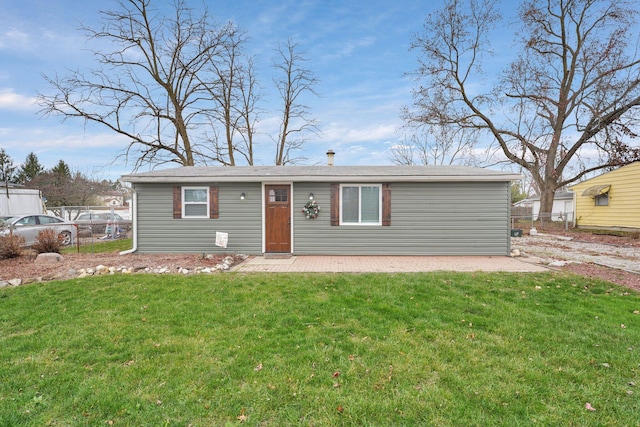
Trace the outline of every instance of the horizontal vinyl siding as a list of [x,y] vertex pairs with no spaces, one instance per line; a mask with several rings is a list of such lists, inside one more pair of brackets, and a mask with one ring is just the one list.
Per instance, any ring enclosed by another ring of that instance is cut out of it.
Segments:
[[[294,200],[299,200],[294,213],[294,248],[296,255],[320,254],[347,255],[509,255],[509,183],[391,183],[391,226],[330,226],[329,184],[299,183],[295,185]],[[300,211],[308,197],[309,192],[313,192],[321,210],[319,217],[308,221]]]
[[[636,162],[579,184],[572,187],[576,194],[576,216],[578,226],[585,227],[591,226],[602,227],[617,227],[640,228],[640,162]],[[609,206],[595,206],[594,198],[581,195],[590,186],[610,184],[609,201]]]
[[[137,220],[138,252],[145,253],[236,253],[256,254],[261,253],[261,224],[262,196],[260,183],[245,183],[241,184],[219,184],[219,219],[174,219],[172,199],[173,195],[173,185],[161,184],[136,184],[138,216]],[[229,233],[228,247],[226,249],[215,246],[216,231]],[[183,186],[208,186],[212,184],[186,184]],[[240,196],[243,191],[246,195],[245,200],[241,201]]]

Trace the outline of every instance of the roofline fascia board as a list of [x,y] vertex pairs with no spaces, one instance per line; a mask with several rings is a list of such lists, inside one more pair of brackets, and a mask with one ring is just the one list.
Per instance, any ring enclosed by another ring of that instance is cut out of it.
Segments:
[[272,183],[285,181],[296,182],[417,182],[508,182],[522,179],[521,175],[513,174],[499,175],[475,176],[468,175],[450,176],[396,176],[390,175],[368,176],[355,176],[351,175],[331,176],[238,176],[176,176],[146,177],[124,176],[120,179],[125,182],[134,183],[156,183],[160,184],[175,183],[205,183],[218,182],[222,183],[239,182],[245,183],[252,182]]

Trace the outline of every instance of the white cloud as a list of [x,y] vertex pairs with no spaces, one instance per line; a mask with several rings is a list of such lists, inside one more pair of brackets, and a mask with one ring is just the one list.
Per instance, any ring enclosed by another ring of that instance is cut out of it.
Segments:
[[32,97],[28,97],[21,95],[17,93],[12,89],[0,89],[0,109],[9,110],[20,110],[18,111],[31,110],[37,108],[36,100]]
[[382,124],[373,124],[365,126],[346,128],[344,124],[332,123],[323,129],[322,139],[339,141],[349,143],[370,142],[382,140],[393,139],[396,137],[396,133],[397,125],[392,123]]
[[31,38],[27,32],[21,31],[15,28],[9,27],[0,33],[0,49],[5,50],[18,50],[27,48],[31,42]]
[[368,47],[372,45],[376,42],[376,38],[371,36],[366,36],[359,39],[353,40],[348,41],[340,43],[340,48],[334,52],[329,53],[324,56],[324,61],[333,61],[340,58],[353,56],[354,52],[364,48]]

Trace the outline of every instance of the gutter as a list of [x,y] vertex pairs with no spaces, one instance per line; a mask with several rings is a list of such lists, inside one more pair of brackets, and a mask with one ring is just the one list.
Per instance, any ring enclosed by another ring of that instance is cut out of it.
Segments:
[[119,255],[124,255],[133,253],[137,251],[137,209],[137,192],[133,190],[132,199],[132,204],[131,208],[132,216],[132,234],[133,240],[131,249],[119,252]]
[[437,175],[423,176],[383,175],[362,176],[352,175],[315,176],[309,175],[267,175],[245,176],[175,176],[167,177],[163,176],[147,177],[123,176],[121,180],[134,184],[138,183],[183,184],[207,183],[214,182],[221,183],[225,182],[240,183],[253,183],[257,182],[268,183],[293,182],[343,182],[347,183],[388,182],[396,183],[405,182],[418,182],[422,183],[429,182],[437,183],[454,182],[509,182],[522,179],[522,175],[517,174],[477,176],[468,175],[448,176]]

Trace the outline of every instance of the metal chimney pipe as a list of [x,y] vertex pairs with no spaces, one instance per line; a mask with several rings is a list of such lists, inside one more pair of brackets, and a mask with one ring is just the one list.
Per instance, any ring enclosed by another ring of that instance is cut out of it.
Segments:
[[333,166],[334,164],[334,156],[335,154],[333,150],[331,149],[328,150],[326,154],[327,156],[327,165],[329,166]]

